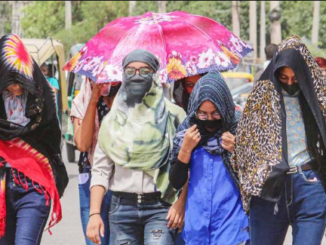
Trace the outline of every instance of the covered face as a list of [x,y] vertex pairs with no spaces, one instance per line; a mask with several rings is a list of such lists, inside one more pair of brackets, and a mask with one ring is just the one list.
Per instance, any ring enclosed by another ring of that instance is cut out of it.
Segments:
[[13,95],[15,96],[19,96],[23,94],[24,90],[22,86],[21,85],[17,83],[14,83],[10,85],[6,88],[4,89],[9,92]]
[[125,95],[125,98],[128,106],[134,107],[136,103],[141,103],[145,95],[148,93],[152,86],[154,80],[153,76],[159,68],[159,62],[157,58],[153,54],[146,50],[139,49],[132,52],[125,57],[123,61],[123,70],[124,68],[122,90]]
[[201,77],[201,75],[195,75],[193,76],[187,77],[183,79],[182,84],[189,96],[191,94],[194,87],[197,82]]
[[220,137],[222,133],[228,131],[234,134],[234,127],[238,119],[239,113],[235,111],[235,106],[229,88],[221,76],[218,72],[210,72],[201,78],[196,84],[189,98],[188,115],[185,121],[181,125],[178,129],[179,131],[186,130],[194,124],[196,124],[201,134],[201,140],[200,144],[205,144],[206,141],[214,135]]
[[289,67],[284,66],[284,67],[279,68],[276,72],[276,75],[279,82],[281,86],[289,95],[293,95],[299,91],[300,89],[296,76],[293,70]]

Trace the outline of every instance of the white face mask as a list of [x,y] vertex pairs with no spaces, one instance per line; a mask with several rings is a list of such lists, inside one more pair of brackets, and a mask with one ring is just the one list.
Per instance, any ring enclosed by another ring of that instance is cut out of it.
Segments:
[[21,95],[20,96],[16,96],[7,91],[3,91],[2,94],[3,99],[5,107],[7,118],[8,121],[24,126],[26,126],[30,121],[30,119],[25,117],[26,104],[27,100],[27,92],[25,92]]
[[101,90],[101,96],[105,96],[104,97],[108,96],[110,92],[111,84],[106,84],[106,86],[105,84]]

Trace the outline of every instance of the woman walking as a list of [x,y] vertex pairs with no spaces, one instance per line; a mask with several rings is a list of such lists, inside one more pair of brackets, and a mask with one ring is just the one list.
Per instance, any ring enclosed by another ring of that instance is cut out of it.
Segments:
[[234,136],[240,113],[236,112],[230,91],[218,72],[210,72],[197,82],[190,96],[187,118],[178,128],[174,142],[174,147],[171,155],[172,167],[170,173],[170,180],[174,188],[178,189],[182,188],[188,179],[188,171],[190,172],[187,201],[186,205],[185,224],[183,235],[186,244],[202,244],[213,245],[217,244],[230,245],[244,244],[249,240],[248,227],[248,220],[242,208],[241,200],[236,178],[229,161],[234,144]]
[[325,122],[326,110],[326,79],[307,48],[298,37],[292,36],[281,43],[276,54],[270,64],[257,83],[249,97],[237,130],[235,151],[232,157],[232,164],[239,178],[243,203],[246,210],[250,212],[250,224],[252,245],[283,245],[289,225],[292,225],[293,245],[315,245],[320,244],[325,231],[326,217],[326,197],[325,192],[326,168],[325,164],[326,126]]
[[164,98],[162,89],[156,73],[159,67],[159,61],[153,54],[145,50],[135,50],[126,56],[123,61],[124,74],[121,88],[113,104],[111,112],[104,118],[100,130],[98,143],[95,153],[91,184],[91,200],[90,219],[87,231],[88,236],[94,243],[99,244],[99,232],[104,235],[103,225],[99,215],[100,208],[104,194],[108,190],[112,191],[112,198],[109,217],[110,221],[111,238],[112,244],[146,244],[167,245],[174,244],[176,230],[168,228],[168,222],[167,218],[169,209],[176,199],[176,194],[169,182],[168,178],[169,164],[168,157],[171,149],[173,136],[176,128],[185,116],[184,111]]
[[52,213],[50,217],[49,228],[59,222],[62,218],[60,200],[68,181],[68,176],[61,158],[60,146],[61,132],[56,112],[55,95],[51,87],[43,75],[40,69],[28,53],[18,36],[12,34],[1,37],[0,42],[0,123],[0,176],[1,180],[0,193],[0,244],[7,245],[36,245],[40,244],[43,231],[50,213],[50,208],[52,204]]
[[[92,245],[93,243],[86,237],[86,229],[89,221],[90,201],[90,194],[91,172],[95,147],[97,143],[99,127],[103,119],[109,112],[112,106],[115,97],[121,85],[120,81],[109,86],[96,84],[88,78],[86,78],[82,85],[80,92],[74,100],[72,106],[71,117],[74,123],[74,136],[77,149],[81,151],[81,152],[78,164],[79,168],[79,188],[80,210],[80,214],[83,230],[87,245]],[[101,238],[101,245],[109,245],[109,238],[110,234],[109,229],[109,208],[112,194],[109,190],[104,197],[101,208],[101,217],[103,221],[106,232],[104,237]]]

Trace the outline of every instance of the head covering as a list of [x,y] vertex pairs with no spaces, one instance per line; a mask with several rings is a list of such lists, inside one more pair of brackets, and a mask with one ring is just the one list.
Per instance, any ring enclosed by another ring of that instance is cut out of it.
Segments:
[[142,62],[147,64],[153,69],[155,73],[157,72],[160,66],[159,62],[156,56],[150,52],[146,50],[142,49],[137,49],[128,54],[123,60],[122,66],[124,68],[129,64],[133,62]]
[[321,71],[305,45],[298,37],[292,36],[284,41],[279,45],[278,52],[255,86],[248,99],[240,121],[238,125],[235,148],[232,158],[232,165],[237,173],[241,187],[241,191],[244,208],[248,211],[250,200],[252,195],[258,196],[272,202],[277,202],[280,198],[284,183],[284,179],[289,168],[287,163],[286,120],[286,114],[280,82],[278,80],[278,69],[282,67],[289,67],[294,71],[301,91],[299,98],[304,120],[308,145],[308,151],[318,163],[325,175],[325,162],[321,153],[325,150],[326,140],[326,129],[325,125],[326,111],[326,78],[322,76]]
[[[190,95],[185,85],[186,84],[185,81],[186,78],[182,79],[181,79],[174,82],[173,93],[173,97],[174,101],[177,105],[181,107],[186,111],[187,111]],[[206,73],[202,74],[197,74],[201,77],[205,75]]]
[[326,59],[321,57],[316,57],[315,60],[319,67],[325,69],[326,69]]
[[[204,101],[209,101],[213,103],[221,116],[222,124],[222,128],[212,134],[200,128],[198,129],[201,133],[201,141],[198,143],[209,152],[213,154],[218,154],[222,155],[223,161],[232,176],[234,177],[234,175],[231,171],[229,160],[230,154],[221,147],[221,137],[223,133],[228,131],[232,134],[235,134],[238,120],[240,116],[240,112],[236,111],[232,96],[226,83],[218,72],[213,71],[202,77],[196,84],[190,96],[188,108],[188,115],[184,122],[180,124],[177,130],[176,135],[173,141],[173,149],[170,156],[170,161],[175,162],[178,156],[186,131],[194,124],[196,124],[196,116],[195,114]],[[197,124],[197,128],[201,126]]]
[[[10,85],[17,83],[22,86],[27,93],[27,98],[25,108],[25,117],[29,119],[28,123],[20,123],[9,121],[6,111],[6,98],[0,97],[0,158],[9,163],[12,167],[40,185],[43,189],[38,191],[44,194],[47,200],[51,198],[53,202],[53,213],[49,225],[50,227],[61,220],[61,208],[59,198],[68,183],[68,176],[62,161],[60,148],[61,136],[61,132],[56,112],[55,97],[54,93],[38,66],[28,53],[22,42],[17,35],[13,34],[3,36],[0,40],[0,91],[1,93]],[[3,197],[0,194],[0,223],[4,221],[5,217]],[[0,163],[0,169],[4,165]],[[2,232],[0,228],[0,237]],[[4,193],[3,189],[0,193]],[[4,227],[1,223],[0,227]]]
[[[99,145],[113,162],[126,168],[144,171],[153,177],[159,191],[161,191],[163,199],[169,202],[173,202],[175,198],[174,192],[168,180],[168,171],[169,167],[168,160],[169,153],[171,149],[173,136],[176,128],[176,121],[182,121],[177,115],[176,106],[164,100],[162,87],[155,80],[157,76],[150,76],[152,85],[149,91],[136,103],[129,105],[128,102],[133,95],[128,92],[126,88],[131,81],[124,79],[120,90],[112,106],[111,112],[104,118],[100,128],[99,137]],[[130,54],[132,57],[127,56],[124,61],[124,65],[130,62],[145,62],[150,57],[154,59],[153,55],[143,51],[135,51]],[[138,58],[134,56],[138,53]]]

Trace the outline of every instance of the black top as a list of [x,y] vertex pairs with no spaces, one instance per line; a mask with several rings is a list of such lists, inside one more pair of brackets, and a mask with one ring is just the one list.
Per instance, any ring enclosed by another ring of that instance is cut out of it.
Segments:
[[185,184],[188,178],[188,176],[189,164],[186,164],[177,159],[175,163],[171,167],[169,175],[169,180],[172,186],[176,189],[181,189]]

